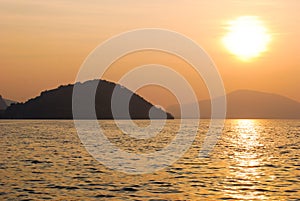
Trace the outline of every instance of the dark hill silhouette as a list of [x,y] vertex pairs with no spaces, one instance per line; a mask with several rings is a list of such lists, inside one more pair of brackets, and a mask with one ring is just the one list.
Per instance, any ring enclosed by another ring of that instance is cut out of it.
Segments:
[[[275,94],[268,93],[249,90],[239,90],[231,93],[227,94],[227,118],[254,118],[277,119],[300,119],[300,103],[283,96]],[[211,110],[210,100],[204,100],[198,102],[200,108],[200,112],[201,118],[210,118],[210,108]],[[180,117],[179,107],[176,105],[167,108],[167,111],[170,111],[176,118]],[[184,118],[193,118],[191,115]],[[191,109],[191,104],[186,106]]]
[[[6,109],[4,116],[5,118],[22,119],[73,119],[72,110],[72,94],[74,85],[61,86],[52,90],[42,92],[41,95],[35,98],[31,99],[24,103],[13,104]],[[153,106],[153,105],[128,89],[114,83],[102,80],[94,80],[81,83],[76,83],[76,85],[80,85],[80,87],[89,87],[98,83],[99,83],[96,93],[95,102],[96,113],[98,119],[111,119],[113,118],[111,110],[111,101],[112,93],[115,87],[119,87],[121,95],[124,94],[131,94],[132,96],[129,103],[129,112],[132,119],[148,119],[150,110]],[[154,118],[160,119],[166,117],[170,119],[174,117],[170,114],[158,108],[154,107],[154,111],[151,110],[155,114]],[[119,116],[116,118],[124,118],[123,116]],[[85,119],[90,117],[81,117]]]

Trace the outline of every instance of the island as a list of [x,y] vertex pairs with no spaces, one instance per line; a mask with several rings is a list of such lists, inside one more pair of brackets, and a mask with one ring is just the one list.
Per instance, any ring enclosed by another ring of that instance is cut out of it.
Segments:
[[[72,101],[73,89],[75,85],[79,85],[84,88],[88,88],[96,84],[98,85],[95,96],[95,111],[98,119],[122,119],[126,117],[122,116],[113,116],[111,106],[111,102],[114,89],[117,87],[120,94],[129,95],[131,96],[129,103],[129,113],[131,119],[150,119],[150,117],[156,119],[173,119],[174,117],[170,114],[152,104],[137,94],[118,84],[104,80],[93,80],[82,83],[78,82],[78,83],[66,85],[50,90],[43,91],[40,95],[23,103],[19,103],[11,104],[3,113],[0,118],[11,119],[73,119],[72,108]],[[83,117],[83,119],[89,119],[89,117]],[[149,113],[155,114],[154,116],[149,115]]]

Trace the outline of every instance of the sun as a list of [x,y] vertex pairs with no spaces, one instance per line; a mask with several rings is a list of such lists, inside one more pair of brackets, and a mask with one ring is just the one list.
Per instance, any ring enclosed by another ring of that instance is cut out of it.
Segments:
[[267,46],[271,39],[271,37],[268,33],[266,28],[261,21],[257,17],[253,16],[242,16],[233,21],[229,22],[228,28],[229,32],[222,39],[223,43],[228,50],[242,60],[247,61],[259,56],[263,52],[267,50]]

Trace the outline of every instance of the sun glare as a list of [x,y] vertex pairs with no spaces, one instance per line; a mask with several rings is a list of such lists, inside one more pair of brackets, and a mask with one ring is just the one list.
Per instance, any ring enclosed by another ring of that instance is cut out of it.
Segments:
[[270,34],[267,33],[267,30],[261,21],[257,17],[253,16],[242,16],[233,21],[229,22],[229,26],[228,28],[229,32],[223,37],[223,42],[225,46],[231,53],[235,55],[242,60],[246,61],[258,56],[263,52],[266,51],[268,43],[270,42],[271,38]]

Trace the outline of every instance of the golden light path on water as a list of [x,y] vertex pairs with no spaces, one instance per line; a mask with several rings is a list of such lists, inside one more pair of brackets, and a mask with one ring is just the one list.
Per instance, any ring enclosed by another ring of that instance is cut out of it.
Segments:
[[[264,200],[266,197],[259,192],[256,188],[256,184],[260,179],[261,175],[265,175],[261,168],[260,153],[258,153],[258,147],[264,146],[259,141],[260,135],[257,129],[259,126],[257,120],[251,120],[243,119],[241,120],[236,120],[234,129],[237,134],[237,138],[232,138],[233,147],[234,146],[239,148],[234,152],[233,157],[235,165],[230,167],[230,176],[226,178],[234,178],[238,183],[235,188],[231,186],[225,189],[229,189],[231,190],[226,190],[228,194],[237,199],[244,199],[249,200],[255,199]],[[243,191],[244,187],[253,189],[253,191]]]

